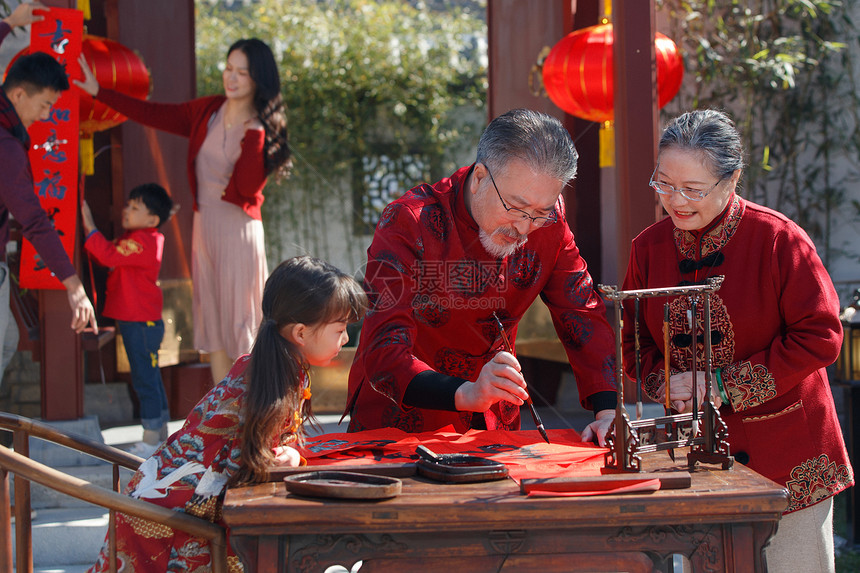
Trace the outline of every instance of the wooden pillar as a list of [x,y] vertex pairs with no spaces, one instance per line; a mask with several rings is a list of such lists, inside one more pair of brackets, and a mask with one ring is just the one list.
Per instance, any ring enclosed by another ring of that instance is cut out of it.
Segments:
[[[588,269],[595,284],[603,282],[602,248],[603,242],[601,234],[602,219],[601,212],[601,171],[599,157],[599,125],[567,114],[565,123],[574,138],[579,157],[577,176],[565,193],[565,199],[568,209],[567,213],[569,225],[574,233],[577,246],[588,265]],[[573,3],[572,24],[565,29],[565,33],[599,24],[600,17],[598,0],[579,0]]]
[[[100,230],[116,235],[120,230],[121,209],[127,190],[143,182],[155,181],[166,187],[183,208],[162,230],[166,237],[164,258],[160,275],[162,280],[181,278],[190,280],[191,199],[186,173],[187,140],[145,128],[133,122],[127,122],[113,131],[115,139],[106,133],[97,134],[99,145],[112,144],[110,152],[100,156],[96,163],[97,174],[87,178],[86,198],[93,208]],[[153,76],[153,100],[182,102],[195,96],[194,0],[150,0],[146,2],[122,2],[118,0],[91,0],[93,19],[86,23],[89,32],[107,36],[139,52]],[[70,329],[71,315],[65,291],[39,291],[41,359],[41,413],[45,420],[77,419],[83,416],[83,357],[80,337]],[[76,0],[41,0],[44,5],[75,9]],[[86,259],[78,240],[76,268],[80,277]]]
[[614,104],[617,178],[616,197],[617,221],[616,230],[617,252],[617,269],[619,281],[625,276],[632,238],[656,220],[656,199],[647,184],[655,163],[658,110],[656,94],[656,63],[654,50],[655,18],[654,0],[614,0],[612,18],[614,30],[614,69],[615,81]]
[[40,363],[41,383],[41,417],[45,420],[69,420],[83,417],[83,373],[81,339],[70,327],[72,315],[65,290],[39,290],[40,338],[42,359]]
[[[39,295],[40,334],[41,358],[40,366],[41,382],[41,415],[44,420],[63,420],[76,419],[83,416],[83,375],[81,339],[70,327],[72,316],[66,290],[40,290]],[[76,8],[76,0],[43,0],[43,5],[62,8]],[[80,276],[80,261],[73,261],[77,272]],[[76,243],[75,252],[79,251]]]
[[599,282],[601,274],[601,235],[599,150],[596,125],[567,114],[544,96],[535,96],[529,88],[528,78],[543,48],[550,48],[571,31],[598,23],[598,0],[492,0],[487,7],[489,68],[488,115],[490,120],[511,109],[523,107],[543,112],[558,118],[571,133],[580,156],[576,179],[564,190],[568,224],[574,233],[578,247],[595,281]]

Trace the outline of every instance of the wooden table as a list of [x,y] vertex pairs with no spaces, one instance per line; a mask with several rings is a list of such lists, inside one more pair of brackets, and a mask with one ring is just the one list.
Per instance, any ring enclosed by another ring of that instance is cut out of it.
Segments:
[[[788,501],[784,488],[737,463],[732,470],[703,469],[693,472],[691,488],[648,493],[583,497],[527,497],[520,494],[517,484],[510,479],[473,484],[442,484],[417,476],[403,477],[402,495],[382,502],[305,498],[288,494],[282,481],[227,490],[223,511],[224,519],[230,528],[232,545],[250,572],[323,572],[331,565],[341,565],[349,572],[361,560],[360,573],[385,571],[408,572],[478,573],[482,572],[665,571],[673,553],[688,556],[694,572],[765,571],[763,547],[776,530],[778,520]],[[663,452],[645,456],[642,467],[649,471],[680,471]]]

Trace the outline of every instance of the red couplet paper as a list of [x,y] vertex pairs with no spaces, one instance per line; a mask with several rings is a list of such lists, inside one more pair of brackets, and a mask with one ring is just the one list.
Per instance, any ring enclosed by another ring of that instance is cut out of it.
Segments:
[[508,467],[509,475],[517,481],[534,478],[595,476],[601,474],[607,449],[581,441],[578,433],[573,430],[547,430],[552,444],[547,444],[536,430],[525,431],[471,430],[464,434],[455,433],[451,427],[412,435],[392,427],[355,433],[327,434],[308,439],[301,451],[310,466],[340,466],[382,463],[407,463],[417,461],[416,447],[421,444],[438,454],[466,454],[492,459],[503,463]]
[[[34,123],[28,130],[31,140],[29,154],[34,182],[34,191],[55,227],[67,254],[74,261],[78,202],[79,138],[79,90],[73,87],[62,93],[47,120]],[[52,8],[46,12],[44,20],[31,24],[30,53],[41,51],[49,54],[62,64],[70,78],[80,79],[81,74],[77,60],[81,51],[83,28],[83,13],[78,10]],[[25,238],[22,248],[20,270],[20,283],[23,288],[46,289],[63,289],[63,285],[51,272],[30,243]]]
[[603,483],[595,481],[579,486],[575,486],[571,484],[564,484],[559,487],[548,484],[543,487],[539,484],[533,485],[528,489],[527,495],[531,497],[567,497],[616,494],[639,492],[650,492],[659,490],[661,486],[660,478],[643,478],[635,481],[616,482],[608,481]]

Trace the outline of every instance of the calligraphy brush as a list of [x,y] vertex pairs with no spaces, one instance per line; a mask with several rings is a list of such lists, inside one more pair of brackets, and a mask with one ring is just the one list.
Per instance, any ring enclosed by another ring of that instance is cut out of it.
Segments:
[[670,353],[669,318],[669,305],[667,302],[664,306],[663,331],[664,337],[664,365],[665,387],[665,408],[667,411],[671,408],[670,387]]
[[697,375],[697,341],[696,337],[697,327],[697,301],[694,297],[691,303],[690,321],[689,322],[691,333],[692,364],[691,368],[692,380],[692,437],[695,438],[698,434],[699,423],[698,400]]
[[637,420],[641,419],[643,414],[642,395],[641,362],[640,342],[639,331],[639,298],[634,298],[634,326],[635,366],[636,388],[636,414]]
[[[526,400],[528,406],[535,424],[543,439],[549,444],[551,443],[549,439],[543,423],[540,418],[533,403],[531,396],[529,395]],[[506,351],[513,355],[514,351],[507,336],[503,325],[496,313],[492,312],[493,316],[497,324]]]
[[[664,374],[665,382],[664,386],[665,392],[665,412],[668,417],[671,409],[670,388],[670,347],[669,324],[669,316],[670,312],[669,303],[664,303],[663,329],[664,339]],[[673,422],[670,426],[670,430],[667,439],[674,440],[674,432],[675,426]],[[674,449],[672,447],[668,450],[671,460],[675,461]]]

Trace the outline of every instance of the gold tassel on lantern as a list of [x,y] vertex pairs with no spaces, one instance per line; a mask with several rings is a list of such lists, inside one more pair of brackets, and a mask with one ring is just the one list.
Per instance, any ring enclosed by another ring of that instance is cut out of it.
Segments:
[[87,136],[82,134],[80,140],[80,159],[81,171],[86,175],[94,175],[94,149],[92,136]]
[[[615,150],[614,121],[610,119],[602,122],[600,126],[599,135],[599,167],[614,167],[615,163]],[[611,22],[612,10],[612,0],[604,0],[603,5],[603,15],[601,23],[608,24]]]
[[77,0],[77,9],[83,12],[83,16],[85,20],[90,20],[91,16],[90,1],[88,0]]
[[614,121],[602,121],[599,132],[599,167],[613,167],[615,164],[615,150]]

